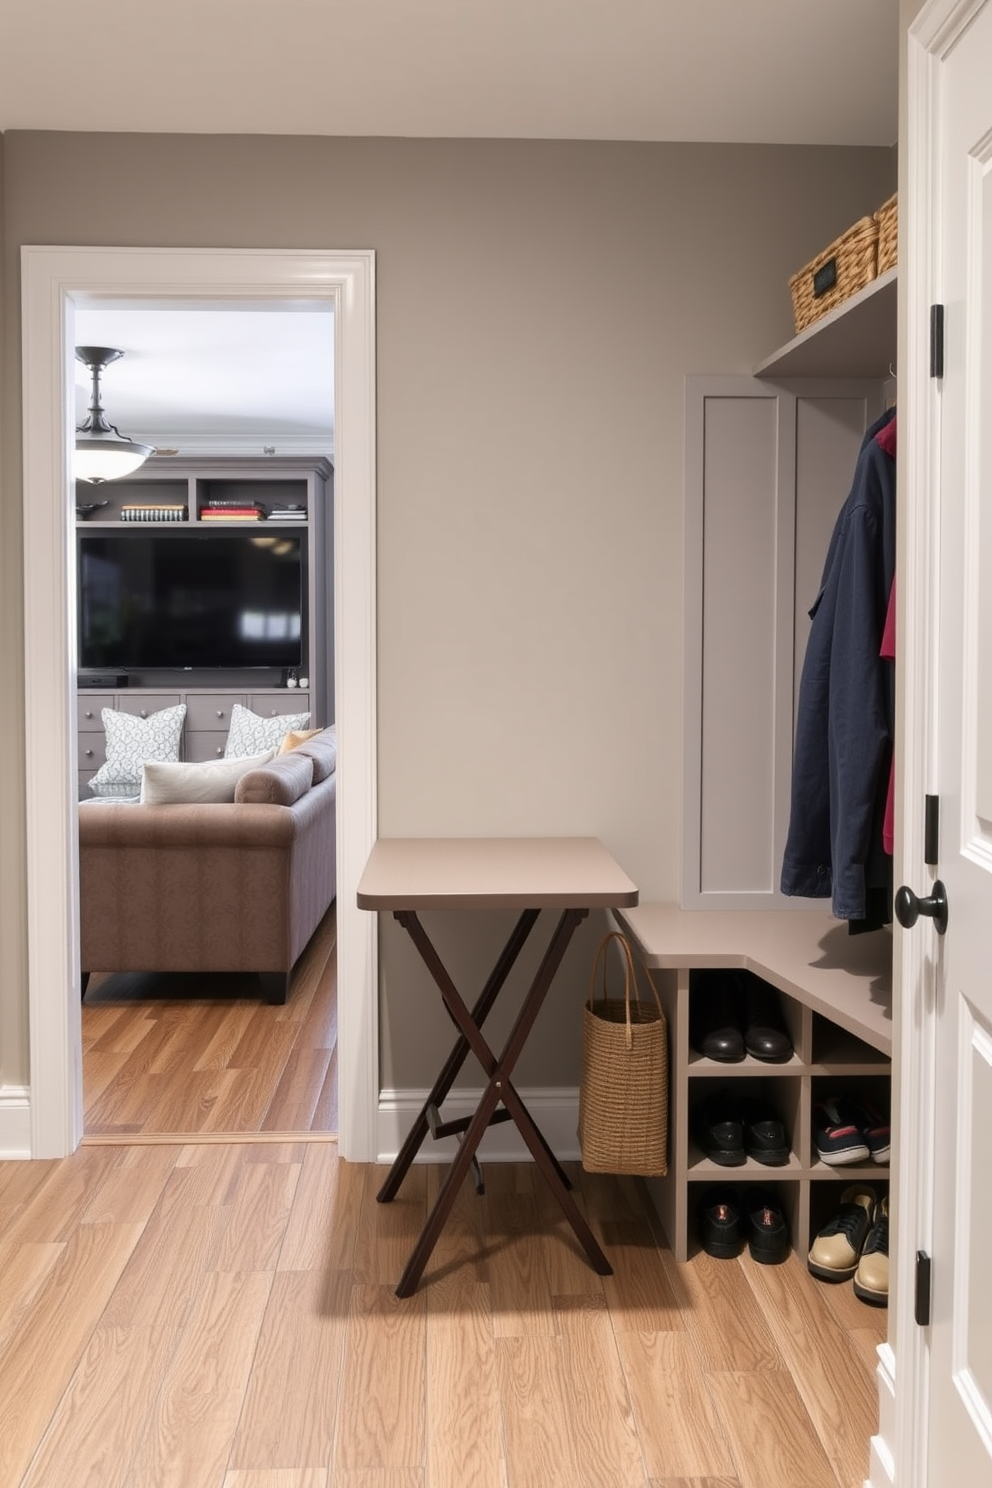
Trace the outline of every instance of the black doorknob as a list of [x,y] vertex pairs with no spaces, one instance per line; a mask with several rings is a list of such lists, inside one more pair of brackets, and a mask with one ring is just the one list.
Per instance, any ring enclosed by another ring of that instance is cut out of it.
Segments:
[[920,898],[907,886],[903,885],[896,892],[894,902],[894,910],[899,923],[904,928],[908,929],[914,926],[921,915],[932,918],[938,934],[944,934],[947,928],[948,916],[948,906],[945,887],[940,880],[935,880],[931,896]]

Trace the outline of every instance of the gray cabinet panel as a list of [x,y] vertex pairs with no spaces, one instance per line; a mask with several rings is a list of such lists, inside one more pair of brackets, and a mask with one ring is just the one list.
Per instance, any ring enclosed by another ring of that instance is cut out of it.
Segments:
[[796,698],[809,622],[834,521],[848,493],[863,432],[882,407],[882,383],[815,381],[776,384],[747,377],[703,377],[686,379],[685,619],[682,906],[714,909],[808,907],[808,902],[784,898],[777,889],[788,823]]

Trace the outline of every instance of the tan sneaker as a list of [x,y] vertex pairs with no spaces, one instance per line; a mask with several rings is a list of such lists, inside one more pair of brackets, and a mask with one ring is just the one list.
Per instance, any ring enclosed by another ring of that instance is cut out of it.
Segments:
[[879,1204],[874,1222],[866,1242],[854,1276],[853,1289],[856,1295],[864,1301],[881,1306],[887,1306],[889,1285],[888,1224],[888,1197],[883,1197]]
[[875,1190],[868,1185],[854,1184],[843,1191],[837,1213],[818,1233],[808,1254],[808,1268],[812,1274],[825,1280],[838,1281],[852,1277],[856,1271],[871,1229],[876,1210],[877,1196]]

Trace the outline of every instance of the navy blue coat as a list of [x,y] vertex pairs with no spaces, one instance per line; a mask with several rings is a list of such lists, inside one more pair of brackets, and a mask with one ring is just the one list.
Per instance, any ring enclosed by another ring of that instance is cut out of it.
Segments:
[[881,862],[880,829],[893,737],[891,666],[879,654],[895,560],[895,487],[894,428],[888,432],[889,453],[876,438],[895,417],[891,409],[868,430],[861,447],[850,492],[838,516],[828,550],[820,590],[810,613],[811,625],[801,677],[794,753],[790,822],[781,878],[781,891],[788,896],[831,897],[833,914],[840,919],[864,921],[871,890],[879,887],[873,864]]

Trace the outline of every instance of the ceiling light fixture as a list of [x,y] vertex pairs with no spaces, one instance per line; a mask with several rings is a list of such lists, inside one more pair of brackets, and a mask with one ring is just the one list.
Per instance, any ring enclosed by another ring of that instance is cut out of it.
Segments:
[[134,472],[154,451],[154,447],[129,439],[107,420],[100,399],[100,374],[105,367],[123,356],[123,351],[104,347],[83,346],[75,348],[75,357],[89,369],[92,379],[91,401],[86,419],[76,430],[74,473],[76,478],[93,484],[120,478]]

